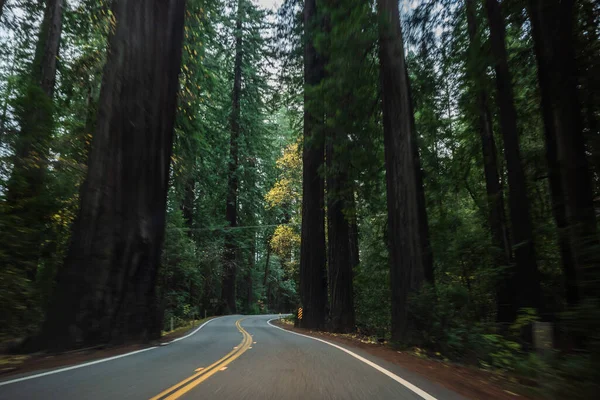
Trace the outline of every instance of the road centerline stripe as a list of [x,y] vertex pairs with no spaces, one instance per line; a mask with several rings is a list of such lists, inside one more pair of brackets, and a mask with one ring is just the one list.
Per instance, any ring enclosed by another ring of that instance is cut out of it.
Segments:
[[245,352],[252,345],[252,339],[250,335],[241,325],[243,318],[234,323],[243,336],[242,342],[226,355],[212,364],[208,367],[195,370],[200,371],[158,394],[149,400],[173,400],[177,399],[218,372],[227,369],[227,365],[231,363]]

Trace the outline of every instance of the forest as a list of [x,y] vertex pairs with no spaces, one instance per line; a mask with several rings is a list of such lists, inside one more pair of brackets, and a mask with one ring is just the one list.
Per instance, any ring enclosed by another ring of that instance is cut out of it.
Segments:
[[[25,350],[78,348],[95,344],[148,341],[191,320],[214,315],[292,313],[299,328],[372,337],[401,348],[417,348],[452,361],[545,382],[535,389],[549,398],[594,398],[600,385],[600,243],[597,224],[600,196],[600,4],[592,0],[289,0],[276,3],[251,0],[0,0],[0,342],[18,341]],[[539,326],[550,331],[551,343],[541,346],[535,335]]]

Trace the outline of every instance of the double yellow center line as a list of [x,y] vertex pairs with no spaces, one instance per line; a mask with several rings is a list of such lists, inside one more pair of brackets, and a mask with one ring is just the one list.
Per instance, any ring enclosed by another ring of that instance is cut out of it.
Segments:
[[229,353],[208,367],[207,368],[197,369],[197,373],[169,388],[149,400],[172,400],[177,399],[221,370],[240,356],[252,346],[252,336],[240,325],[243,318],[235,322],[235,324],[238,330],[243,334],[243,341]]

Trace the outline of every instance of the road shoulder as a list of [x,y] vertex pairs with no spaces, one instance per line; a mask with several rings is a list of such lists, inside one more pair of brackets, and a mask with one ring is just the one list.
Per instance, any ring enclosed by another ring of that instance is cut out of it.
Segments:
[[526,399],[527,397],[514,393],[514,386],[503,377],[489,372],[461,365],[418,357],[410,353],[396,350],[384,345],[366,342],[363,338],[297,328],[290,324],[275,319],[272,324],[289,331],[294,332],[328,341],[341,346],[373,360],[394,365],[417,375],[424,379],[438,384],[469,399],[486,399],[503,400]]
[[208,318],[197,321],[191,326],[179,328],[165,334],[158,340],[145,343],[135,343],[123,345],[104,345],[70,351],[59,353],[54,353],[42,352],[30,354],[0,354],[0,381],[34,372],[45,372],[59,368],[63,368],[96,361],[127,354],[130,353],[169,343],[183,338],[197,330],[201,325],[217,317],[208,317]]

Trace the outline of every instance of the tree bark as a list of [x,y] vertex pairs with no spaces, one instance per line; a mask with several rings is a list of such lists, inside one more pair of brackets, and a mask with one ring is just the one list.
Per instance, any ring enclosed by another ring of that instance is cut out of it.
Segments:
[[254,269],[255,259],[256,245],[255,240],[255,236],[253,235],[252,243],[251,243],[249,255],[248,260],[248,268],[246,278],[246,282],[247,288],[246,295],[247,309],[250,314],[252,312],[253,296],[253,283],[252,274]]
[[553,198],[557,197],[554,207],[561,245],[568,303],[575,305],[583,294],[596,295],[595,284],[599,261],[596,256],[598,241],[591,178],[586,155],[582,112],[578,97],[577,66],[574,52],[573,23],[575,17],[574,2],[570,0],[559,1],[555,0],[529,0],[529,11],[534,39],[543,112],[547,154]]
[[355,196],[355,192],[354,187],[351,194],[351,206],[349,226],[350,232],[350,246],[349,244],[350,264],[353,271],[360,263],[359,244],[359,234],[357,218],[357,213]]
[[328,256],[330,300],[330,330],[334,332],[347,333],[355,331],[355,317],[353,297],[353,278],[352,241],[350,223],[345,214],[349,211],[354,199],[349,197],[354,193],[348,191],[349,180],[346,172],[347,166],[341,164],[334,148],[343,140],[343,136],[333,130],[330,143],[326,146],[327,178],[327,214]]
[[[238,175],[240,123],[240,105],[242,70],[242,19],[244,11],[242,0],[238,0],[236,23],[236,29],[234,71],[234,83],[232,93],[232,111],[230,119],[230,130],[231,134],[230,141],[229,169],[226,214],[226,219],[230,229],[237,227],[237,215]],[[224,307],[223,314],[236,313],[236,281],[237,269],[236,260],[237,246],[234,231],[228,229],[225,236],[225,245],[223,269],[222,290],[221,298]]]
[[420,240],[422,263],[424,272],[425,281],[432,285],[435,283],[433,261],[433,253],[431,247],[425,194],[423,176],[423,171],[421,167],[419,146],[414,115],[414,105],[408,72],[405,68],[405,78],[408,83],[408,89],[410,113],[410,117],[415,175],[417,191],[418,218],[420,230],[419,238]]
[[[479,133],[481,140],[488,209],[488,222],[491,233],[492,245],[495,249],[494,261],[497,268],[502,268],[510,265],[512,254],[508,230],[506,224],[506,220],[504,204],[504,195],[500,181],[496,146],[493,131],[493,124],[489,106],[489,97],[485,85],[486,76],[485,65],[478,61],[478,52],[480,48],[480,42],[478,33],[477,14],[474,0],[465,0],[469,40],[470,65],[467,69],[469,79],[473,82],[477,96],[477,106],[479,117],[476,129]],[[497,302],[499,306],[510,303],[512,288],[502,282],[497,286]],[[503,312],[498,309],[499,315]]]
[[[577,304],[579,300],[579,291],[575,266],[571,251],[567,229],[566,213],[564,199],[564,192],[560,177],[560,167],[557,155],[556,133],[554,123],[552,80],[551,70],[556,67],[548,64],[552,59],[545,48],[543,36],[555,34],[558,32],[546,31],[549,27],[544,25],[541,16],[540,6],[537,1],[529,1],[529,11],[536,55],[538,78],[541,96],[541,107],[544,124],[544,130],[550,189],[553,212],[558,232],[558,239],[565,282],[566,299],[568,304],[573,305]],[[546,6],[550,6],[548,1]]]
[[122,0],[113,3],[112,8],[117,23],[110,44],[108,58],[104,72],[96,127],[86,180],[82,188],[80,213],[73,229],[72,239],[64,266],[59,273],[55,296],[43,328],[40,344],[53,348],[66,348],[110,342],[138,341],[159,337],[162,325],[156,299],[155,287],[164,234],[166,202],[181,57],[185,0]]
[[324,142],[322,136],[323,116],[318,106],[317,101],[311,90],[322,80],[324,73],[323,59],[317,52],[313,44],[315,28],[318,22],[316,0],[306,0],[304,8],[304,28],[305,32],[304,57],[304,82],[305,86],[304,101],[303,183],[302,217],[300,263],[300,297],[303,310],[303,318],[300,322],[301,327],[312,329],[323,329],[325,325],[327,302],[327,281],[325,235],[324,222],[324,181],[320,173],[324,158]]
[[402,35],[397,1],[392,0],[378,0],[377,4],[380,21],[380,71],[382,83],[382,96],[388,215],[388,240],[390,264],[392,335],[392,341],[408,342],[412,326],[408,310],[408,296],[420,288],[425,279],[425,273],[423,259],[423,228],[420,221],[419,198],[419,191],[416,166],[418,162],[415,152],[415,137],[411,113],[409,82],[407,78]]
[[521,161],[517,120],[511,77],[508,65],[508,58],[505,41],[506,32],[500,6],[497,0],[486,0],[486,8],[489,22],[491,47],[496,75],[497,101],[499,106],[500,120],[500,126],[504,141],[504,150],[508,173],[510,218],[511,217],[516,267],[510,267],[506,273],[504,282],[514,295],[512,299],[507,299],[507,303],[499,305],[498,320],[502,322],[510,322],[514,321],[520,308],[526,307],[539,309],[541,292],[540,285],[540,280],[534,246],[529,201],[527,194],[526,178]]
[[580,23],[573,29],[576,33],[577,57],[580,80],[581,105],[584,109],[585,121],[585,139],[588,147],[590,165],[590,170],[594,184],[594,196],[596,197],[599,191],[598,184],[600,172],[600,130],[600,79],[596,78],[600,75],[600,44],[598,27],[600,23],[600,10],[592,0],[583,0],[578,3],[578,11],[574,19]]

